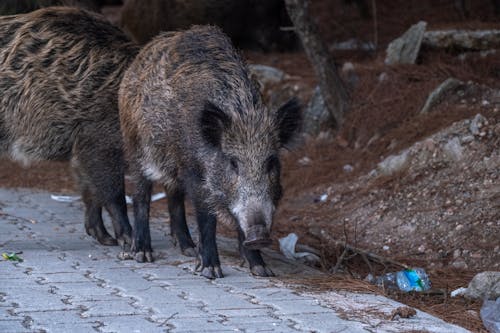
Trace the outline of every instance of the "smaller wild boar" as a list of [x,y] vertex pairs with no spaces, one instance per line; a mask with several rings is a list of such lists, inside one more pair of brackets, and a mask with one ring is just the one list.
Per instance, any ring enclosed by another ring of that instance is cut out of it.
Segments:
[[[131,243],[131,230],[126,211],[124,184],[124,163],[117,102],[118,87],[125,69],[137,53],[137,48],[119,29],[114,27],[99,15],[75,8],[52,7],[25,14],[0,17],[0,153],[26,165],[42,160],[70,160],[80,187],[85,207],[85,231],[103,245],[111,245]],[[112,238],[105,229],[101,214],[103,206],[107,209],[112,219],[116,239]]]
[[124,75],[119,92],[119,110],[126,155],[136,187],[133,194],[135,223],[132,250],[137,261],[153,261],[148,218],[152,181],[158,181],[164,185],[167,193],[172,232],[184,253],[194,254],[194,245],[185,220],[184,199],[186,195],[192,200],[200,233],[198,255],[200,272],[207,278],[222,277],[216,242],[216,217],[229,218],[236,222],[241,255],[248,261],[253,275],[268,276],[273,274],[265,265],[259,249],[270,244],[270,233],[274,213],[281,196],[279,149],[288,143],[299,127],[301,118],[298,102],[294,99],[284,105],[278,111],[272,111],[263,105],[257,86],[251,79],[245,64],[228,39],[218,28],[211,26],[195,26],[188,30],[161,34],[144,47]]

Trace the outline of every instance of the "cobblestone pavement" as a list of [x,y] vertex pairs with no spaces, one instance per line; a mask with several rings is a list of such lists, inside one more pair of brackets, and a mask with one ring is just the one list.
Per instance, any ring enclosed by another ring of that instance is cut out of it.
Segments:
[[[131,261],[121,261],[116,258],[120,248],[100,246],[84,233],[83,226],[83,210],[80,202],[64,203],[53,201],[49,193],[26,190],[0,190],[0,252],[22,251],[23,262],[0,261],[0,332],[149,332],[399,332],[421,330],[428,332],[468,332],[462,328],[448,324],[421,311],[415,318],[390,321],[384,317],[400,304],[380,296],[338,292],[315,294],[302,294],[286,286],[276,278],[256,278],[250,275],[247,268],[238,266],[239,261],[234,254],[236,248],[234,241],[220,239],[220,252],[225,278],[210,281],[193,273],[193,259],[183,256],[167,234],[168,224],[157,221],[152,223],[153,244],[157,260],[153,263],[141,264]],[[294,274],[301,275],[320,274],[307,268],[289,263],[277,254],[269,252],[267,260],[277,274]]]

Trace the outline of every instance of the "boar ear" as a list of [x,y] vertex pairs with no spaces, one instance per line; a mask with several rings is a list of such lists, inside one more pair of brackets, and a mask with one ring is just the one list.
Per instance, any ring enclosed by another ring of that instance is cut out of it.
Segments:
[[203,139],[209,144],[215,147],[221,146],[220,145],[223,130],[229,127],[231,121],[230,117],[226,114],[218,107],[211,102],[207,101],[204,106],[201,116],[201,131]]
[[279,128],[279,138],[281,146],[287,145],[294,135],[297,133],[302,122],[301,107],[300,103],[298,99],[294,97],[278,109],[277,116],[278,124]]

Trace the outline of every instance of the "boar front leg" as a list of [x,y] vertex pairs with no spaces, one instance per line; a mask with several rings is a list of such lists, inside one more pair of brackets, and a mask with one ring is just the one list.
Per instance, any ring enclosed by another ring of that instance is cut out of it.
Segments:
[[203,276],[209,279],[222,278],[223,274],[221,269],[220,264],[216,241],[216,216],[207,209],[203,205],[195,203],[196,215],[199,231],[199,245],[198,262],[196,268]]
[[274,276],[274,274],[266,265],[262,257],[260,250],[251,250],[244,246],[243,243],[245,239],[245,236],[242,230],[238,227],[238,234],[239,248],[241,256],[248,262],[252,274],[257,276],[266,277]]

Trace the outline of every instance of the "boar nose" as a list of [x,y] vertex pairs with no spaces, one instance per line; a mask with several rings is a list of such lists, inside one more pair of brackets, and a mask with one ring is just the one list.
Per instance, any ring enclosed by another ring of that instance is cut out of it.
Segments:
[[265,247],[269,246],[272,242],[270,238],[269,232],[266,226],[262,224],[259,224],[251,226],[247,229],[246,238],[242,245],[251,250],[256,250]]

